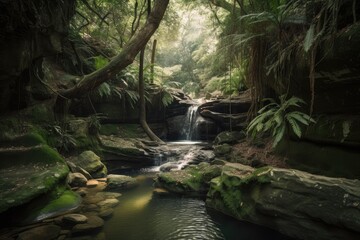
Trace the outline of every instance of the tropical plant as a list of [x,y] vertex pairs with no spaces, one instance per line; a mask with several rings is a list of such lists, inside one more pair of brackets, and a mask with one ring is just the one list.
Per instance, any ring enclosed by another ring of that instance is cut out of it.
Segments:
[[252,120],[248,126],[247,131],[248,136],[255,138],[258,134],[262,134],[270,132],[274,140],[273,143],[273,147],[276,147],[279,142],[284,138],[285,134],[291,131],[299,138],[303,135],[303,131],[300,124],[308,126],[311,123],[315,123],[315,120],[305,113],[300,111],[294,111],[294,108],[301,108],[300,104],[306,104],[303,100],[297,97],[292,97],[286,100],[287,95],[281,95],[279,98],[281,103],[277,103],[273,98],[268,98],[263,100],[271,102],[258,111],[259,115]]
[[88,130],[91,135],[97,135],[99,133],[101,126],[100,121],[101,115],[99,114],[94,114],[89,117],[87,123],[88,121]]
[[75,138],[65,130],[65,129],[58,125],[53,125],[55,126],[50,126],[50,131],[55,137],[55,146],[59,152],[68,152],[72,149],[73,149],[77,146],[77,142]]

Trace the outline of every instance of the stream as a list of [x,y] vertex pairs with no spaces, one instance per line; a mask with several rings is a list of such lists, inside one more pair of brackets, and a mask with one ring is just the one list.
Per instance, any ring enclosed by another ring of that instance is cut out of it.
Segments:
[[126,172],[117,172],[117,174],[124,174],[143,179],[142,184],[137,188],[124,193],[119,204],[115,209],[113,217],[106,222],[104,230],[108,240],[124,239],[129,240],[164,240],[187,239],[196,239],[213,240],[217,239],[240,240],[275,239],[279,240],[288,238],[275,231],[252,224],[236,220],[206,208],[204,201],[200,199],[184,197],[173,195],[160,195],[153,193],[154,188],[152,179],[156,174],[159,169],[158,165]]

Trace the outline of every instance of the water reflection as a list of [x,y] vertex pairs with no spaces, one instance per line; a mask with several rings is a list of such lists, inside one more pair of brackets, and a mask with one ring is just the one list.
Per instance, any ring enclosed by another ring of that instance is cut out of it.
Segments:
[[263,228],[250,224],[240,222],[228,217],[215,213],[206,209],[204,201],[197,199],[166,196],[168,197],[153,195],[151,186],[147,185],[126,193],[120,198],[120,204],[116,209],[114,215],[105,225],[105,232],[108,240],[126,239],[127,240],[158,240],[201,239],[207,240],[230,239],[252,240],[261,239],[286,239],[281,235],[268,229]]

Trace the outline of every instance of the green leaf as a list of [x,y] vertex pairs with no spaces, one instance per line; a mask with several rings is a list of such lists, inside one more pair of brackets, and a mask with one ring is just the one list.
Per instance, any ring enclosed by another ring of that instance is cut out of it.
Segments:
[[305,52],[308,52],[313,45],[315,41],[314,34],[315,30],[315,26],[316,25],[312,24],[311,25],[307,32],[304,42],[304,48]]
[[291,118],[287,120],[289,121],[292,131],[295,133],[296,136],[300,138],[302,134],[301,128],[300,127],[294,119]]
[[286,127],[285,127],[284,123],[283,126],[282,124],[278,131],[276,131],[275,138],[274,137],[273,147],[276,147],[279,142],[281,141],[284,136]]

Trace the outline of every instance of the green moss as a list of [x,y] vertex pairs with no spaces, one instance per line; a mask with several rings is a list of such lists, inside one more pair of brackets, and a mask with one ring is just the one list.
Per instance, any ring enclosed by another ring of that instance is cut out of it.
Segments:
[[4,138],[0,141],[0,145],[3,147],[19,146],[28,147],[34,146],[47,143],[43,137],[39,134],[34,132],[31,132],[23,135]]
[[119,134],[119,130],[118,125],[112,124],[102,124],[100,130],[100,134],[109,136],[112,135],[117,135]]
[[20,207],[12,209],[12,210],[8,212],[12,214],[12,222],[19,224],[27,224],[35,222],[67,212],[74,209],[78,207],[81,202],[81,197],[76,193],[72,191],[67,189],[64,185],[59,185],[61,186],[55,188],[50,192],[42,195],[34,199],[28,203]]
[[69,171],[68,167],[62,158],[57,152],[46,145],[39,145],[39,146],[27,148],[22,147],[18,148],[2,149],[0,152],[0,174],[2,177],[0,184],[1,189],[0,212],[2,212],[9,208],[23,204],[40,195],[49,191],[58,185],[58,183],[66,177]]

